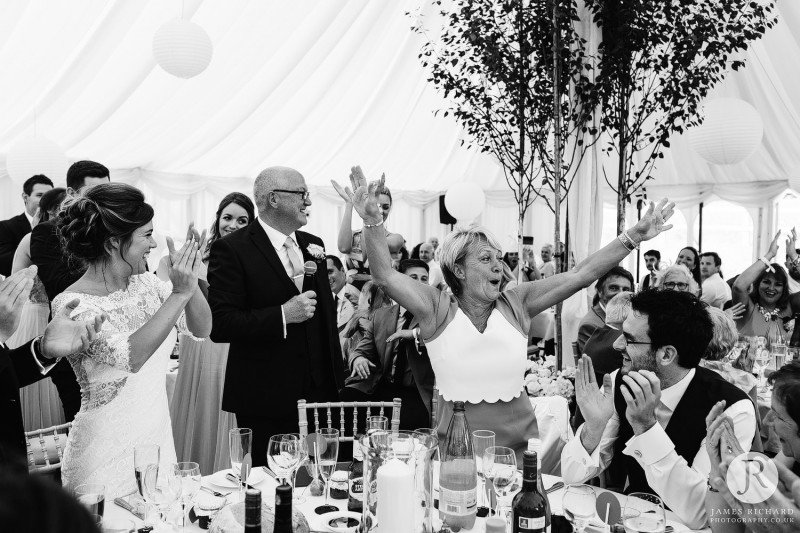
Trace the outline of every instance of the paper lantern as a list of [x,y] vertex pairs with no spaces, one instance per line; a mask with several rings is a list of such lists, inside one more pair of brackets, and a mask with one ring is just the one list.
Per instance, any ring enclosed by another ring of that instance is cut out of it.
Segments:
[[176,19],[166,23],[158,29],[153,38],[153,53],[158,64],[167,72],[177,77],[188,79],[198,75],[204,71],[210,63],[213,51],[213,47],[210,37],[201,27],[187,20]]
[[485,195],[482,189],[478,185],[471,183],[457,183],[450,187],[445,194],[445,205],[449,213],[456,218],[459,223],[468,223],[473,221],[483,211],[485,203]]
[[50,178],[53,182],[63,181],[66,175],[68,163],[65,151],[53,141],[45,137],[31,137],[22,139],[11,146],[6,155],[6,170],[14,182],[22,183],[34,175],[43,174]]
[[705,118],[703,123],[699,126],[688,130],[689,139],[695,151],[709,162],[720,165],[730,165],[742,162],[754,152],[760,144],[763,136],[763,123],[759,113],[753,106],[743,100],[731,98],[718,98],[707,101],[703,106]]

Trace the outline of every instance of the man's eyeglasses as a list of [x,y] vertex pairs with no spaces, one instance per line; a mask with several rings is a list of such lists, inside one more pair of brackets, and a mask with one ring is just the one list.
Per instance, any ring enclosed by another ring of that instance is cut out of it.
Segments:
[[625,335],[621,335],[620,337],[625,344],[626,345],[647,345],[651,344],[651,342],[637,341],[633,341],[628,339]]
[[662,285],[667,289],[672,290],[684,291],[689,288],[689,284],[682,282],[667,282]]
[[302,195],[301,196],[303,201],[307,201],[310,197],[310,193],[309,191],[299,190],[290,190],[274,189],[270,192],[279,192]]

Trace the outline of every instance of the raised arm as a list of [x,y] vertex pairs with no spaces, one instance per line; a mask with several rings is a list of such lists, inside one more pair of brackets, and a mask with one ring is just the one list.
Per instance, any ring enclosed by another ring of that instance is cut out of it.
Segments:
[[435,306],[438,301],[440,291],[428,285],[420,283],[392,269],[392,261],[387,243],[381,215],[378,208],[379,192],[383,187],[385,175],[378,181],[368,183],[359,166],[351,168],[350,178],[352,189],[348,187],[343,188],[337,183],[332,181],[333,186],[342,197],[351,203],[364,222],[363,239],[373,281],[383,288],[389,296],[406,309],[410,310],[420,321],[423,336],[433,334],[435,312]]
[[[732,297],[735,303],[741,303],[745,305],[749,311],[753,304],[749,297],[749,291],[750,287],[755,281],[763,270],[769,266],[759,259],[738,276],[732,287]],[[769,262],[777,255],[778,247],[778,240],[780,236],[780,229],[771,242],[767,251],[762,257]]]
[[657,205],[651,202],[647,211],[635,226],[597,252],[591,255],[570,271],[554,275],[539,281],[525,283],[511,290],[518,292],[529,317],[533,317],[556,303],[564,300],[579,290],[588,286],[625,258],[634,249],[623,244],[622,239],[628,238],[635,245],[653,238],[659,234],[673,227],[666,223],[673,214],[674,204],[662,199]]
[[346,202],[344,214],[339,231],[337,244],[339,252],[345,254],[349,254],[352,249],[352,241],[353,237],[352,224],[352,214],[353,206],[349,199]]

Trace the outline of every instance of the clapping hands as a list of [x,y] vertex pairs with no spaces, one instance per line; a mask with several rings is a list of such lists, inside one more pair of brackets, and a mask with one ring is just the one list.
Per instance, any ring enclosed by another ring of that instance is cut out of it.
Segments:
[[169,267],[168,274],[175,293],[191,295],[198,286],[198,279],[203,251],[206,246],[206,233],[205,229],[200,235],[194,228],[194,223],[190,223],[187,233],[186,240],[180,250],[175,250],[175,244],[171,237],[166,238],[169,255]]
[[33,265],[25,269],[20,270],[0,282],[0,342],[4,342],[15,332],[18,327],[24,303],[28,301],[37,272],[37,267]]
[[379,202],[379,193],[383,190],[386,176],[382,174],[381,179],[377,181],[368,182],[359,166],[351,167],[350,179],[351,187],[343,187],[333,180],[331,180],[332,185],[342,198],[348,203],[352,204],[359,216],[368,224],[379,224],[382,219],[382,215],[378,206]]

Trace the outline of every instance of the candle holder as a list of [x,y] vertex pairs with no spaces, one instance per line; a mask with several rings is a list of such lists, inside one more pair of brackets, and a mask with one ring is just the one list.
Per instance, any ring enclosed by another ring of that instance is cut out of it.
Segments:
[[[434,436],[401,432],[380,431],[361,438],[359,442],[364,453],[364,500],[361,533],[377,533],[379,518],[387,515],[380,508],[379,493],[385,496],[390,489],[387,485],[379,489],[379,474],[383,472],[382,479],[399,474],[399,478],[393,477],[391,491],[398,490],[398,496],[405,501],[406,486],[410,492],[411,510],[406,520],[393,520],[380,529],[380,533],[434,533],[433,524],[434,511],[433,504],[433,459],[438,447],[438,438]],[[402,479],[403,471],[396,460],[407,466],[406,472],[413,476],[413,483],[405,484]],[[393,501],[385,504],[394,506],[399,502]],[[379,472],[382,466],[387,468]],[[396,499],[392,492],[392,500]]]

